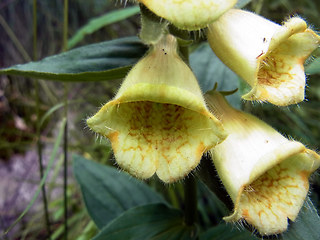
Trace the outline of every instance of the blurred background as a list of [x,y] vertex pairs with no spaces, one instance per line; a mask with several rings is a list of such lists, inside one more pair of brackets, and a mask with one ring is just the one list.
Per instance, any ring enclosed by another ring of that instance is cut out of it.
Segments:
[[[28,205],[35,193],[40,180],[37,146],[37,129],[38,115],[36,111],[36,85],[34,79],[14,76],[0,75],[0,235],[11,226]],[[0,69],[61,53],[63,48],[63,18],[64,0],[45,0],[37,1],[37,36],[36,51],[34,51],[33,28],[33,0],[0,0]],[[99,161],[113,164],[109,159],[111,155],[110,147],[106,140],[97,141],[94,135],[86,129],[85,119],[97,111],[99,107],[110,99],[118,88],[121,80],[90,83],[69,83],[67,96],[69,100],[68,119],[69,152],[75,152]],[[282,133],[302,142],[312,149],[319,150],[320,136],[320,75],[308,76],[307,101],[298,105],[285,108],[279,108],[266,104],[243,103],[243,109],[260,117]],[[246,8],[279,23],[289,16],[296,15],[302,16],[318,33],[320,29],[320,2],[309,0],[253,0]],[[46,186],[52,235],[52,239],[63,239],[63,151],[59,150],[58,156],[50,172]],[[124,4],[133,5],[128,1],[94,0],[69,0],[68,19],[68,38],[70,38],[91,19],[124,7]],[[68,184],[67,188],[69,225],[69,239],[84,239],[97,230],[86,213],[70,166],[68,170]],[[28,212],[9,233],[4,239],[45,239],[46,232],[41,194]],[[137,36],[140,25],[139,15],[137,14],[126,19],[104,27],[87,36],[75,47],[128,36]],[[59,129],[59,123],[64,113],[63,107],[58,107],[56,111],[46,120],[40,130],[44,167],[48,162]],[[62,103],[66,86],[61,82],[39,80],[40,116],[46,113],[49,109]],[[316,173],[312,180],[312,199],[319,210],[320,177]]]

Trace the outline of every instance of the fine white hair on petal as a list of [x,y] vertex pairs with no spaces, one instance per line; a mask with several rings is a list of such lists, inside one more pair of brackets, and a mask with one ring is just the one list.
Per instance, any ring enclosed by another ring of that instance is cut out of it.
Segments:
[[245,229],[245,225],[248,223],[243,219],[242,218],[240,219],[237,221],[236,221],[234,226],[236,226],[236,227],[239,231],[243,231]]
[[95,142],[97,142],[100,135],[98,133],[94,132],[95,138]]

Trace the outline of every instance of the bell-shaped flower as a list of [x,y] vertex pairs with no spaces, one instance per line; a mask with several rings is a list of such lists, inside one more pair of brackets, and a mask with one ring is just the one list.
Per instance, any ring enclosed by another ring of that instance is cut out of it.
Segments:
[[309,190],[309,183],[308,179],[311,173],[315,171],[320,165],[320,156],[315,152],[308,149],[301,143],[287,139],[267,124],[252,115],[242,112],[231,107],[220,93],[212,91],[205,95],[209,108],[222,123],[228,136],[225,140],[210,151],[214,164],[223,183],[234,204],[234,209],[232,214],[224,219],[232,222],[244,220],[256,228],[261,235],[268,235],[281,233],[287,229],[288,225],[288,219],[294,222],[296,218]]
[[267,101],[276,105],[283,106],[299,103],[304,100],[306,78],[303,65],[305,61],[309,56],[320,44],[320,38],[315,32],[308,28],[306,22],[298,17],[294,17],[287,20],[283,25],[279,25],[253,13],[243,10],[231,9],[222,16],[216,21],[209,25],[208,38],[211,47],[217,56],[229,67],[252,87],[251,91],[242,96],[245,100],[250,100]]
[[231,8],[236,4],[237,0],[190,0],[186,1],[166,0],[158,1],[160,0],[137,0],[142,3],[153,12],[157,15],[169,21],[179,28],[187,30],[196,30],[207,27],[208,24],[214,21],[218,18],[224,13]]
[[110,139],[116,160],[119,166],[138,178],[145,179],[156,173],[163,182],[172,182],[184,177],[197,166],[203,153],[224,139],[225,135],[221,124],[208,110],[196,78],[190,69],[179,56],[177,52],[177,40],[171,35],[167,35],[151,48],[147,55],[136,64],[128,74],[114,99],[103,106],[97,114],[87,120],[88,126],[97,133]]

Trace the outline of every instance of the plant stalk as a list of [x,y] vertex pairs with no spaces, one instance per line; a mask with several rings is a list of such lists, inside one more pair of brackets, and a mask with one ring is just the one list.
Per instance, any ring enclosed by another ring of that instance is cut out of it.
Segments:
[[[43,178],[44,174],[43,162],[42,155],[41,132],[41,125],[40,121],[41,117],[40,108],[40,101],[39,84],[39,80],[35,80],[36,105],[36,109],[37,121],[36,125],[37,145],[37,150],[39,166],[40,176],[40,180]],[[33,60],[36,61],[37,59],[37,0],[33,0]],[[48,239],[51,239],[51,230],[49,214],[47,197],[45,183],[44,183],[41,188],[43,202],[45,217],[46,228],[48,236]]]
[[[68,199],[67,195],[68,175],[68,84],[64,83],[65,94],[64,95],[64,101],[65,105],[64,112],[64,116],[66,120],[66,123],[64,131],[64,144],[63,148],[64,154],[64,174],[63,172],[64,178],[63,190],[64,194],[64,239],[67,240],[68,238]],[[67,51],[68,33],[68,14],[69,2],[68,0],[64,0],[64,5],[63,26],[63,51]]]

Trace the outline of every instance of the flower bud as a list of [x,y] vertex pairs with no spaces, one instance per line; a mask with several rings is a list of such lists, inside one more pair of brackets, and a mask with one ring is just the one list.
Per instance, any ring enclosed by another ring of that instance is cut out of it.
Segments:
[[151,48],[147,55],[134,66],[127,76],[114,99],[103,106],[97,114],[87,120],[88,126],[94,131],[110,139],[116,160],[120,167],[137,177],[143,179],[151,177],[155,172],[163,182],[172,182],[184,177],[197,166],[203,153],[224,139],[225,135],[221,124],[208,110],[196,79],[189,67],[182,61],[177,52],[177,41],[172,35],[167,35]]
[[186,1],[182,0],[177,1],[175,0],[137,0],[142,3],[153,12],[157,15],[169,21],[179,28],[186,30],[196,30],[207,27],[207,23],[208,24],[214,21],[218,18],[225,12],[236,4],[237,0],[190,0]]
[[251,91],[242,97],[246,100],[250,100],[267,101],[276,105],[283,106],[299,103],[304,100],[305,84],[306,79],[303,65],[308,56],[320,45],[320,38],[315,32],[308,28],[304,20],[298,17],[294,17],[289,19],[281,26],[262,17],[251,12],[235,9],[231,9],[216,21],[209,25],[208,40],[212,49],[221,60],[252,87]]
[[286,230],[288,225],[288,217],[291,221],[295,221],[308,192],[309,186],[308,178],[320,165],[320,156],[315,152],[308,149],[301,143],[287,139],[267,124],[252,115],[233,109],[226,101],[220,93],[212,91],[205,96],[210,110],[220,119],[228,136],[225,140],[210,151],[214,164],[221,179],[234,204],[234,210],[231,216],[223,218],[227,221],[233,221],[243,220],[252,225],[263,235],[277,234]]

